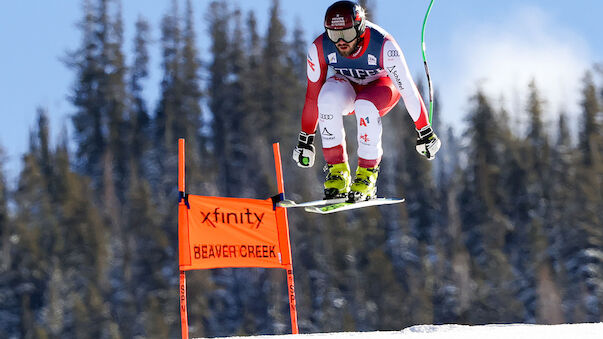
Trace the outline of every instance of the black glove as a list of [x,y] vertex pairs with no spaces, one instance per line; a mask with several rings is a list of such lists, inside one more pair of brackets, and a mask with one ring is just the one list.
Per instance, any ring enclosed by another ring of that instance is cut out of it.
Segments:
[[417,131],[418,136],[416,144],[416,149],[418,153],[424,156],[429,160],[433,160],[435,158],[435,154],[437,153],[441,146],[441,141],[433,131],[432,127],[429,125]]
[[298,140],[298,144],[293,151],[292,157],[296,162],[299,167],[305,168],[309,168],[314,165],[315,157],[315,148],[313,144],[315,134],[308,134],[302,131],[299,135]]

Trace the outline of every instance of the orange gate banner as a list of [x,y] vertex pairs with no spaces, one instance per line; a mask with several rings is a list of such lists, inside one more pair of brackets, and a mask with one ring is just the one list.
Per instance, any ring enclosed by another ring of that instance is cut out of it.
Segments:
[[179,206],[179,246],[180,270],[189,270],[234,267],[248,267],[287,268],[291,265],[287,224],[284,208],[274,206],[272,199],[265,200],[187,195],[188,205],[182,202]]

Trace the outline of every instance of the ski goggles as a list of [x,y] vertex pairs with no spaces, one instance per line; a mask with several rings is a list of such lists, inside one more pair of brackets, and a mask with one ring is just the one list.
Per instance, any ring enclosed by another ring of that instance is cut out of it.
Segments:
[[353,40],[357,38],[357,32],[355,27],[350,27],[350,28],[338,30],[334,30],[326,28],[326,31],[329,38],[332,42],[336,43],[341,39],[347,43],[349,43],[353,41]]

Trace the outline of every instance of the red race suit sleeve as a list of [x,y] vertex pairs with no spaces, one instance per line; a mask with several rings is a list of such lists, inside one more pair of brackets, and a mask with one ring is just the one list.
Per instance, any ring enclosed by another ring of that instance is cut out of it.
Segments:
[[306,95],[301,122],[301,130],[309,134],[315,133],[318,121],[318,110],[317,101],[320,90],[325,82],[327,73],[327,67],[323,53],[322,42],[323,38],[321,34],[309,47],[307,57],[307,88]]

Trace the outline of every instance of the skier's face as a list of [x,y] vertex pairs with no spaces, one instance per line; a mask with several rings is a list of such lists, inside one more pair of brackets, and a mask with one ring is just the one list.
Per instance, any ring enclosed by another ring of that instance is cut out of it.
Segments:
[[343,40],[344,39],[339,39],[339,41],[335,44],[337,49],[342,56],[346,56],[346,57],[352,54],[355,50],[357,45],[358,40],[357,38],[348,43]]

